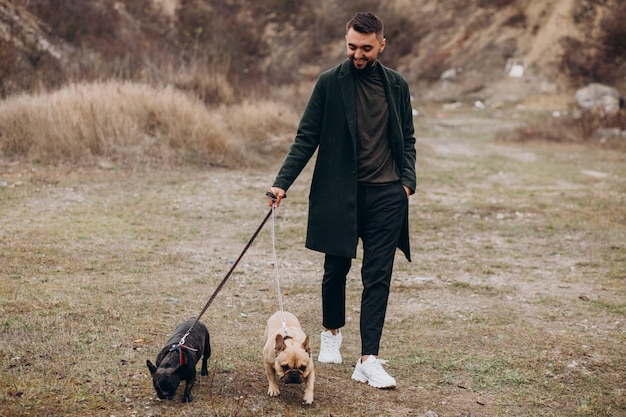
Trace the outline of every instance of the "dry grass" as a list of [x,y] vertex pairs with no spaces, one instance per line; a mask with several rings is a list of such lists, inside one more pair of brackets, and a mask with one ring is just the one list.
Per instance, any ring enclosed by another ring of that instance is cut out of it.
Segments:
[[140,161],[146,158],[181,160],[193,158],[212,165],[222,165],[228,154],[225,124],[220,115],[208,111],[200,101],[195,101],[185,94],[171,88],[154,89],[146,85],[111,82],[73,85],[51,93],[34,96],[23,95],[4,101],[0,110],[2,131],[2,152],[6,156],[44,163],[68,163],[75,164],[100,158],[129,163]]
[[[269,227],[262,231],[204,318],[211,333],[213,350],[208,378],[198,377],[192,404],[156,400],[144,360],[153,358],[177,323],[198,313],[268,210],[263,194],[276,168],[226,170],[163,166],[156,169],[47,168],[25,162],[1,165],[0,272],[3,282],[0,292],[0,416],[26,415],[249,416],[261,415],[328,416],[423,416],[429,409],[441,416],[617,416],[625,414],[626,233],[625,164],[620,152],[577,145],[532,142],[501,144],[490,137],[504,123],[460,113],[439,121],[427,115],[418,121],[419,191],[411,200],[414,263],[398,259],[381,353],[400,386],[394,391],[378,391],[350,380],[352,366],[359,353],[358,326],[360,289],[357,258],[348,282],[348,322],[344,334],[344,365],[317,365],[316,399],[311,407],[301,405],[302,386],[283,387],[280,398],[267,398],[261,356],[264,323],[278,305],[274,288]],[[309,169],[305,171],[278,212],[277,243],[285,307],[298,315],[316,348],[319,344],[321,255],[303,249]]]
[[497,136],[502,140],[522,142],[531,141],[565,143],[583,143],[593,147],[603,147],[618,150],[626,150],[626,143],[623,132],[626,132],[626,109],[622,109],[614,114],[606,115],[596,111],[580,111],[576,109],[570,114],[556,118],[548,114],[543,114],[538,118],[531,118],[528,123],[512,131],[506,131]]
[[[88,84],[74,84],[53,92],[36,95],[20,95],[0,102],[0,151],[5,157],[45,164],[99,164],[129,166],[135,164],[189,164],[203,166],[235,166],[257,164],[262,160],[254,155],[263,154],[268,134],[279,135],[287,131],[292,132],[297,121],[294,111],[284,104],[267,100],[252,104],[247,102],[223,106],[219,109],[207,107],[202,101],[171,87],[152,87],[147,85],[119,82],[104,82]],[[257,152],[248,152],[250,147]]]
[[220,114],[224,115],[234,140],[241,144],[239,149],[240,159],[246,162],[246,166],[257,166],[270,164],[283,157],[288,146],[292,141],[299,119],[300,112],[289,106],[290,100],[261,99],[259,100],[245,100],[239,103],[219,107]]

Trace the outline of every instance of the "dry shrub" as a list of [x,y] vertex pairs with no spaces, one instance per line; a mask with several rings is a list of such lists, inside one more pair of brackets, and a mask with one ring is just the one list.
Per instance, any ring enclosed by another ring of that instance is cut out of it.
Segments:
[[[568,37],[561,40],[564,52],[560,64],[560,68],[569,78],[572,85],[577,86],[591,82],[601,82],[606,84],[623,83],[626,64],[626,3],[620,2],[609,7],[608,15],[602,19],[601,32],[598,44]],[[575,16],[580,20],[590,20],[595,17],[592,13],[593,9],[580,5],[580,16]]]
[[44,41],[45,37],[39,34],[44,32],[45,27],[14,4],[3,1],[0,5],[0,98],[27,90],[36,90],[42,86],[58,86],[64,77],[63,70],[58,58],[61,48],[54,41],[50,42]]
[[167,35],[168,22],[151,0],[116,1],[112,0],[89,1],[77,0],[30,0],[24,4],[25,9],[53,30],[48,31],[72,47],[71,62],[62,64],[68,66],[67,73],[73,81],[89,80],[104,76],[116,75],[135,80],[141,71],[145,58],[159,53],[169,46]]
[[229,66],[228,79],[232,84],[244,89],[254,86],[262,87],[263,81],[263,70],[260,65],[271,50],[263,34],[266,25],[271,16],[267,10],[252,10],[254,5],[249,5],[245,3],[220,1],[208,2],[204,0],[181,0],[177,12],[175,34],[175,45],[181,47],[181,60],[193,63],[202,55],[207,62],[220,63],[236,62],[236,65]]
[[445,70],[449,68],[450,53],[437,48],[431,47],[424,53],[425,59],[424,59],[421,67],[420,78],[429,82],[434,82],[438,81]]
[[[539,141],[562,143],[594,143],[617,149],[626,149],[626,139],[620,138],[621,132],[626,132],[626,108],[613,115],[607,115],[592,111],[575,112],[573,116],[547,119],[524,126],[513,131],[499,134],[497,139],[518,142]],[[601,131],[613,131],[618,132],[616,140],[599,135]]]
[[406,56],[411,54],[429,32],[429,27],[423,15],[414,12],[415,6],[412,2],[402,1],[381,3],[380,17],[384,20],[385,36],[389,45],[383,53],[382,58],[385,64],[393,68],[397,68],[401,59]]
[[299,83],[283,85],[273,89],[271,93],[271,98],[279,103],[281,103],[292,111],[302,114],[307,104],[314,87],[315,81],[316,80],[312,79],[307,81],[303,81]]
[[227,118],[232,130],[238,133],[247,140],[258,141],[265,139],[268,135],[284,133],[287,130],[291,132],[298,121],[298,115],[287,106],[276,101],[270,100],[259,100],[255,101],[245,100],[243,102],[230,106],[221,108],[225,118]]
[[175,163],[190,162],[203,165],[227,165],[235,162],[232,158],[236,153],[227,142],[227,127],[219,113],[208,111],[202,102],[170,87],[154,88],[147,85],[117,82],[103,82],[90,84],[74,84],[49,94],[15,96],[0,103],[0,152],[6,157],[24,159],[36,162],[57,164],[61,163],[88,164],[104,159],[123,164],[160,161]]
[[239,160],[249,165],[263,165],[283,157],[295,134],[300,114],[286,102],[282,102],[274,100],[259,100],[255,101],[245,100],[243,102],[230,106],[222,106],[220,111],[227,123],[235,141],[242,144],[239,148],[240,156]]
[[502,8],[510,6],[518,2],[516,1],[518,0],[478,0],[478,6],[482,8]]
[[606,80],[607,76],[605,73],[606,67],[603,67],[598,59],[596,50],[586,45],[579,40],[571,37],[564,37],[559,41],[563,48],[563,54],[560,61],[559,68],[568,78],[572,85],[580,85],[591,82],[594,80]]
[[235,91],[232,85],[227,79],[228,68],[219,68],[214,64],[207,62],[201,64],[195,63],[191,65],[175,69],[171,67],[163,72],[166,80],[171,80],[171,83],[181,90],[192,93],[206,104],[210,105],[217,104],[227,104],[235,101]]
[[571,120],[559,119],[550,119],[542,122],[527,125],[510,132],[500,133],[497,138],[501,140],[518,142],[539,141],[562,143],[569,143],[582,142],[582,136]]
[[621,109],[617,113],[611,114],[607,114],[602,111],[595,110],[582,112],[576,119],[576,124],[583,139],[587,141],[596,141],[608,147],[619,149],[626,149],[626,138],[623,133],[626,132],[626,109]]
[[612,57],[616,59],[624,60],[626,56],[626,3],[621,2],[615,6],[615,7],[603,26],[603,34],[602,38],[604,49],[605,57]]
[[504,22],[504,26],[517,27],[526,27],[527,21],[527,17],[524,8],[518,5],[513,7],[513,12],[509,18]]

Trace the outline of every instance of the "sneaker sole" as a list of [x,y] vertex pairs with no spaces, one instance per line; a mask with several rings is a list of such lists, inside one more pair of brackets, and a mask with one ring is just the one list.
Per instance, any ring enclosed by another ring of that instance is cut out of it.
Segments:
[[367,379],[363,380],[353,376],[352,379],[361,383],[367,383],[368,385],[378,389],[395,389],[397,385],[392,385],[380,386],[370,383]]
[[380,389],[395,389],[396,387],[396,385],[394,383],[393,385],[381,386],[374,385],[368,382],[369,385],[375,388]]
[[370,386],[380,389],[392,389],[396,388],[396,384],[387,385],[385,386],[372,384],[367,378],[367,377],[361,374],[359,375],[354,375],[353,373],[352,378],[354,380],[362,383],[366,383]]

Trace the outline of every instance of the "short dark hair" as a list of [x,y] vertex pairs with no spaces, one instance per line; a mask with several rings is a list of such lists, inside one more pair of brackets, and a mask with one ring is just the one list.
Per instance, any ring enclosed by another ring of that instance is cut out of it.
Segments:
[[370,12],[359,12],[354,15],[346,24],[346,34],[351,27],[356,31],[364,34],[375,33],[379,39],[383,39],[384,35],[384,26],[382,21],[379,17],[374,14]]

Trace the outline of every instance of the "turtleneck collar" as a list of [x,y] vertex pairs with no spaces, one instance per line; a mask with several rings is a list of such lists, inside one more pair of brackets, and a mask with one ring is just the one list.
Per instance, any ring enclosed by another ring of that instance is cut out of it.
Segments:
[[369,66],[361,70],[356,69],[353,64],[351,65],[353,73],[356,75],[366,77],[371,76],[374,72],[378,70],[379,64],[377,59],[372,66]]

